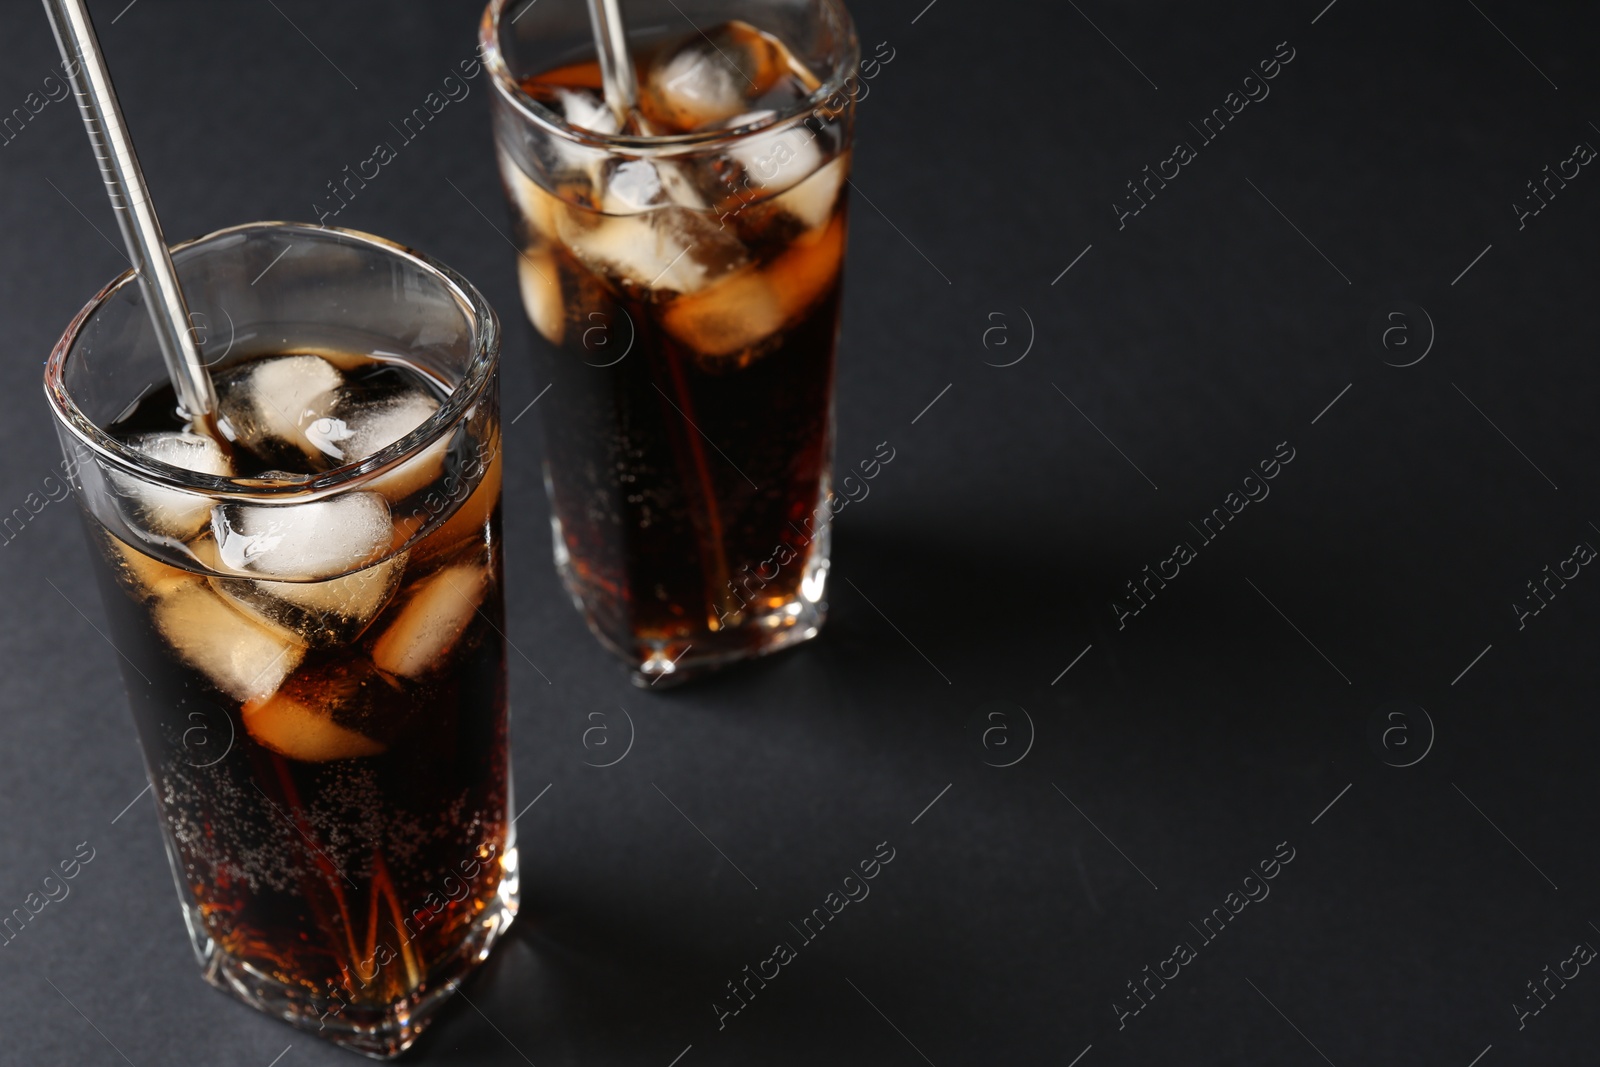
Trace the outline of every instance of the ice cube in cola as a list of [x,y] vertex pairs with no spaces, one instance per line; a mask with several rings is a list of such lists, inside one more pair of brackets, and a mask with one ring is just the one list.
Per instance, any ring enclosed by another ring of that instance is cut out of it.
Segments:
[[522,112],[498,102],[500,168],[521,238],[519,279],[542,377],[552,383],[550,402],[541,405],[557,562],[571,594],[600,640],[635,668],[635,681],[654,682],[789,645],[816,634],[825,610],[834,351],[844,248],[851,99],[845,94],[815,102],[819,79],[779,38],[737,19],[633,49],[640,89],[639,109],[621,133],[708,135],[685,149],[596,148],[594,136],[618,133],[616,117],[604,107],[598,63],[577,62],[524,78],[519,88],[559,121],[529,130]]
[[[509,824],[499,513],[498,427],[489,408],[475,436],[462,427],[352,490],[316,497],[210,503],[204,496],[141,486],[132,475],[114,481],[125,500],[110,523],[92,519],[116,644],[149,685],[129,691],[159,807],[173,835],[175,869],[194,901],[203,932],[220,950],[208,978],[225,985],[272,983],[280,991],[278,1010],[312,1029],[327,1027],[368,1052],[392,1053],[397,1039],[378,1028],[438,997],[471,966],[510,912],[502,889],[516,858]],[[235,437],[226,452],[182,423],[170,387],[153,388],[109,431],[150,458],[202,473],[290,485],[371,456],[414,431],[439,409],[449,390],[420,367],[395,358],[326,352],[272,352],[237,361],[216,375],[222,410]]]

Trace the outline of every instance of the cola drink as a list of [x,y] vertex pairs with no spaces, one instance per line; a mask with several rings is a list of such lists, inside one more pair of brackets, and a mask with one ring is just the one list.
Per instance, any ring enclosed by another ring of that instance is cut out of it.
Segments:
[[852,96],[835,90],[777,35],[735,19],[694,32],[629,41],[640,90],[638,108],[620,117],[605,105],[599,63],[583,55],[515,77],[496,99],[497,142],[504,185],[515,215],[522,300],[536,332],[537,373],[550,387],[540,406],[557,565],[571,594],[600,641],[635,668],[634,681],[680,680],[712,666],[785,647],[815,635],[826,614],[835,353],[845,242]]
[[[112,639],[131,667],[130,699],[177,877],[193,903],[189,918],[214,948],[208,977],[227,987],[268,978],[278,990],[278,1008],[314,1029],[332,1029],[365,1051],[395,1051],[383,1024],[442,996],[510,917],[516,851],[509,823],[498,430],[454,435],[351,491],[279,504],[218,503],[120,477],[121,520],[89,520]],[[231,442],[209,439],[181,415],[169,384],[149,390],[107,431],[147,457],[195,472],[285,488],[380,451],[431,418],[448,395],[439,381],[396,357],[280,352],[245,359],[214,374]]]
[[192,339],[216,393],[204,412],[185,411],[169,383],[167,350],[135,271],[115,278],[75,317],[45,363],[44,386],[85,526],[134,720],[188,934],[205,978],[259,1010],[355,1051],[386,1058],[407,1049],[514,920],[520,884],[508,755],[500,519],[499,322],[471,282],[420,253],[370,235],[311,224],[264,222],[239,225],[173,247],[172,261],[191,310]]

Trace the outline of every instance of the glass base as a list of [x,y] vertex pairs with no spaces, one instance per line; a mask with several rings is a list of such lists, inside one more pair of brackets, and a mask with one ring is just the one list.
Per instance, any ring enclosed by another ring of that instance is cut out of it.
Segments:
[[669,688],[723,667],[778,652],[816,637],[827,617],[826,584],[830,563],[831,530],[825,523],[811,542],[797,595],[781,603],[745,613],[739,624],[719,631],[666,639],[637,636],[632,648],[622,646],[598,625],[586,605],[566,547],[559,518],[551,514],[555,566],[575,606],[598,641],[631,668],[630,681],[642,688]]
[[751,616],[738,628],[693,642],[678,640],[667,642],[641,641],[641,647],[650,653],[640,662],[617,649],[611,648],[634,666],[629,679],[640,688],[665,688],[680,684],[724,666],[781,651],[816,637],[826,618],[826,602],[811,601],[801,597],[759,615]]
[[467,976],[483,962],[515,917],[518,900],[515,847],[507,851],[507,871],[496,893],[453,955],[441,960],[412,994],[383,1008],[358,1007],[311,996],[303,987],[289,986],[228,954],[208,938],[197,950],[202,960],[204,979],[256,1009],[339,1046],[375,1059],[392,1059],[412,1045]]

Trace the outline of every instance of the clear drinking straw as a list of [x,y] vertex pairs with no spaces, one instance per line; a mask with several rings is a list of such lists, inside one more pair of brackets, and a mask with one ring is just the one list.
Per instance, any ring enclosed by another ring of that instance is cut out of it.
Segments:
[[59,50],[133,266],[139,280],[167,369],[183,411],[202,425],[226,448],[226,443],[215,430],[216,394],[189,329],[189,312],[129,134],[84,0],[43,0]]

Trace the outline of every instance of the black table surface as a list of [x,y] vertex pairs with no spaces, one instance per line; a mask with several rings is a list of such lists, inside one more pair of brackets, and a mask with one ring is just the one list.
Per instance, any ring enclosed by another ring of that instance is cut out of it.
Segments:
[[[1584,563],[1600,540],[1594,423],[1598,183],[1585,163],[1600,142],[1591,14],[1580,5],[1326,3],[974,5],[960,0],[898,0],[855,8],[865,52],[886,56],[861,104],[838,390],[838,460],[851,466],[887,441],[896,457],[838,520],[829,624],[809,646],[672,692],[637,691],[581,625],[552,571],[536,409],[506,429],[512,721],[525,889],[515,930],[411,1054],[415,1063],[674,1064],[1594,1064],[1600,983],[1583,965],[1600,939],[1595,689],[1600,580]],[[26,511],[1,544],[0,914],[19,906],[84,842],[93,861],[0,952],[0,1062],[20,1064],[329,1064],[356,1061],[205,986],[187,945],[74,506],[44,495],[60,456],[38,383],[47,349],[85,299],[126,264],[72,103],[51,101],[0,143],[0,304],[8,336],[0,376],[0,516]],[[475,47],[476,2],[93,0],[102,39],[171,238],[254,219],[311,219],[327,182],[361,159]],[[544,388],[529,359],[480,76],[337,219],[430,252],[478,282],[508,324],[503,407],[515,415]],[[0,38],[0,115],[40,90],[56,58],[39,6],[7,0]],[[885,841],[895,858],[814,942],[792,930]],[[787,940],[798,953],[739,1013],[718,1019],[728,989]]]

